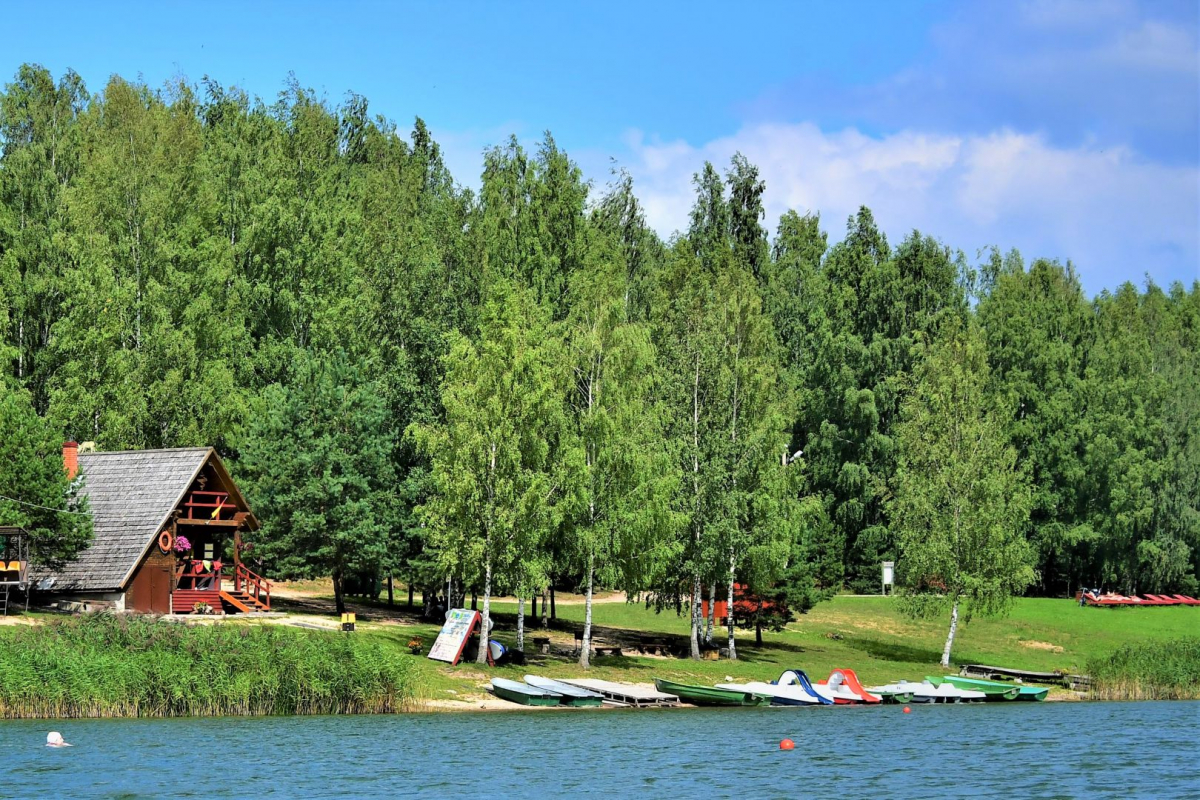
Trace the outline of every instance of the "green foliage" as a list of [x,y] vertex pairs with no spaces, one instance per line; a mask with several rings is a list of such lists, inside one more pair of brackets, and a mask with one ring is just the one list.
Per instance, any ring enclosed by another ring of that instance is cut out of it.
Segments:
[[379,434],[388,418],[376,384],[365,380],[342,354],[302,359],[289,386],[268,387],[242,445],[236,473],[253,507],[265,522],[255,539],[251,559],[261,564],[263,572],[277,578],[310,578],[332,574],[339,613],[343,608],[343,581],[353,573],[372,573],[385,555],[396,504],[391,456],[392,440]]
[[92,527],[86,501],[77,497],[80,486],[69,481],[63,467],[61,440],[51,426],[35,414],[27,392],[0,383],[0,496],[0,525],[23,527],[31,535],[31,560],[41,565],[52,565],[70,558],[91,541]]
[[367,638],[263,626],[223,624],[190,627],[144,617],[96,613],[31,627],[23,626],[0,631],[0,716],[5,718],[134,717],[379,713],[405,710],[416,696],[411,661]]
[[[841,589],[876,592],[880,560],[901,560],[899,507],[890,498],[928,443],[900,436],[901,411],[942,328],[979,330],[989,369],[975,400],[1006,459],[1009,445],[1030,487],[1029,541],[1039,579],[1028,591],[1068,595],[1082,584],[1132,591],[1200,592],[1200,286],[1124,287],[1088,301],[1071,266],[990,251],[978,265],[920,231],[891,242],[866,207],[849,219],[843,241],[830,243],[817,214],[784,213],[769,238],[761,173],[739,153],[725,171],[703,164],[687,229],[666,244],[650,229],[630,175],[619,171],[601,197],[549,133],[529,151],[513,138],[485,153],[479,194],[457,185],[422,119],[406,135],[353,92],[334,105],[292,78],[267,102],[206,79],[198,87],[178,79],[159,89],[116,77],[91,94],[76,75],[24,64],[0,93],[0,353],[4,424],[14,431],[3,492],[57,509],[73,501],[51,465],[62,439],[95,440],[101,449],[215,445],[252,487],[252,504],[265,525],[257,556],[275,577],[339,570],[409,580],[428,592],[449,582],[454,598],[484,588],[489,555],[496,591],[534,592],[549,585],[619,587],[679,611],[706,589],[738,581],[800,606]],[[481,538],[477,433],[489,429],[512,454],[499,539]],[[68,556],[86,539],[81,527],[30,517],[45,558]],[[13,522],[29,511],[0,503]]]

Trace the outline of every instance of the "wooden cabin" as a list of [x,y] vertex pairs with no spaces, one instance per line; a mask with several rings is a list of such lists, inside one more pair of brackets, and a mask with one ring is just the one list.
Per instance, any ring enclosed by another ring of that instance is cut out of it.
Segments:
[[259,523],[213,448],[184,448],[140,451],[78,452],[75,442],[64,444],[64,464],[72,478],[77,467],[93,521],[93,542],[75,558],[59,569],[34,571],[35,589],[57,601],[59,607],[80,610],[102,608],[149,613],[248,613],[270,611],[270,583],[247,568],[242,559],[246,546],[245,536],[259,529]]

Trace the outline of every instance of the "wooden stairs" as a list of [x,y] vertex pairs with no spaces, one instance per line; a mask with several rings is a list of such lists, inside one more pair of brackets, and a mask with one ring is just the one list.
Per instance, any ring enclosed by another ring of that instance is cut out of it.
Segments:
[[222,603],[242,613],[264,612],[269,610],[269,606],[245,591],[240,590],[234,591],[221,590],[220,595]]

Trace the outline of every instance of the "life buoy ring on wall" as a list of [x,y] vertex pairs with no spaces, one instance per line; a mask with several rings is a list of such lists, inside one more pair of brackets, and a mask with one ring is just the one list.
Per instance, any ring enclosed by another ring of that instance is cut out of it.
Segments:
[[171,553],[174,543],[174,536],[170,530],[163,530],[158,537],[158,545],[161,551],[166,554]]

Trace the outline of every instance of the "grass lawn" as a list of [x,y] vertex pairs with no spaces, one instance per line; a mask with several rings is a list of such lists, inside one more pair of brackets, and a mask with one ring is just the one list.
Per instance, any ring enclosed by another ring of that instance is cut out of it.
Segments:
[[[852,667],[867,685],[936,674],[949,620],[913,621],[901,615],[889,598],[840,596],[818,606],[780,633],[764,633],[764,647],[755,647],[753,631],[738,631],[739,661],[700,661],[642,656],[597,658],[588,677],[647,682],[659,677],[710,684],[730,676],[739,679],[775,679],[783,669],[803,668],[815,679],[824,679],[833,668]],[[954,664],[979,663],[1029,670],[1085,672],[1090,658],[1107,656],[1124,643],[1175,638],[1195,633],[1200,622],[1200,607],[1176,607],[1115,609],[1084,608],[1066,599],[1020,599],[1006,618],[976,618],[959,628],[952,657]],[[492,676],[517,679],[528,671],[553,677],[579,677],[583,673],[572,660],[550,658],[529,667],[480,668],[474,664],[440,665],[420,657],[428,695],[442,700],[480,692]],[[631,603],[595,604],[592,615],[597,625],[666,634],[687,635],[687,619],[668,611],[660,614]],[[403,646],[415,633],[430,646],[437,635],[437,625],[413,626],[366,626],[365,632]],[[514,640],[515,604],[497,603],[492,606],[501,617],[492,636],[510,645]],[[558,619],[582,623],[584,606],[563,604],[557,607]]]

